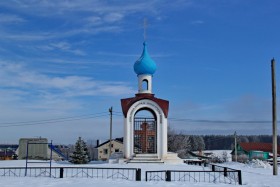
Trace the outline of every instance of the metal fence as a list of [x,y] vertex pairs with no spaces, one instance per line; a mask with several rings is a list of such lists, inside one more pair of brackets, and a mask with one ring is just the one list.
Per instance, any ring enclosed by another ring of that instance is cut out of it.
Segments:
[[48,167],[28,167],[27,169],[24,167],[8,167],[6,168],[0,168],[0,177],[22,177],[26,176],[31,177],[40,177],[63,178],[92,178],[115,179],[119,179],[135,181],[141,181],[141,169],[135,168],[103,168],[81,167],[54,167],[50,168]]
[[[113,168],[74,167],[27,167],[7,167],[3,168],[0,168],[0,177],[40,177],[63,178],[88,178],[117,179],[135,181],[141,181],[141,169],[137,168]],[[225,167],[214,165],[209,165],[212,170],[206,171],[191,171],[173,170],[151,171],[146,171],[145,176],[146,181],[172,181],[195,182],[203,182],[218,183],[237,184],[242,185],[242,181],[241,170],[237,170]]]
[[223,171],[216,170],[208,171],[182,171],[176,170],[156,171],[146,171],[146,181],[174,181],[193,182],[203,182],[216,183],[237,184],[242,185],[241,175],[241,171],[239,170],[224,169]]
[[241,170],[238,170],[226,167],[215,165],[213,164],[209,164],[209,168],[210,167],[212,171],[216,171],[223,172],[224,176],[231,181],[235,181],[239,184],[242,185],[242,179]]
[[167,181],[166,178],[167,178],[166,174],[167,176],[166,172],[168,172],[164,170],[162,171],[146,171],[145,176],[146,181]]
[[0,177],[22,177],[26,176],[33,177],[56,177],[58,172],[58,176],[59,174],[59,168],[51,168],[51,169],[48,167],[27,167],[29,168],[23,167],[7,167],[5,168],[0,168]]

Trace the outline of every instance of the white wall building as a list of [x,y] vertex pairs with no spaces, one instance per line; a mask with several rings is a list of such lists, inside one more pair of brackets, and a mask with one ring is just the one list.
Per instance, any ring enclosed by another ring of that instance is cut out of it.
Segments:
[[[109,150],[110,142],[109,140],[95,147],[93,156],[94,154],[93,160],[104,160],[104,161],[109,159]],[[111,155],[115,154],[116,153],[123,153],[124,149],[123,143],[120,141],[116,140],[112,140],[111,143]]]
[[19,160],[22,159],[26,159],[27,151],[27,145],[29,142],[28,149],[28,157],[29,159],[40,160],[49,160],[52,154],[52,160],[62,160],[66,159],[66,156],[65,156],[56,148],[52,145],[49,144],[47,138],[21,138],[19,141],[19,146],[16,152],[17,155]]

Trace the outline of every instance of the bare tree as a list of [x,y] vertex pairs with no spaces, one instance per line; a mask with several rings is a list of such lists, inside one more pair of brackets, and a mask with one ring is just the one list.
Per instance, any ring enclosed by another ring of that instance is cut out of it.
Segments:
[[169,128],[168,131],[168,151],[175,152],[179,154],[177,155],[181,158],[184,158],[189,150],[191,149],[189,136],[181,133],[178,134],[173,130]]
[[194,136],[190,136],[191,150],[194,151],[201,151],[205,149],[205,144],[204,140],[202,136],[196,136],[192,135]]
[[237,141],[238,143],[243,142],[249,142],[249,141],[248,137],[244,136],[239,136],[237,139]]
[[223,150],[222,157],[223,162],[228,162],[229,158],[228,160],[228,154],[225,150],[224,152]]

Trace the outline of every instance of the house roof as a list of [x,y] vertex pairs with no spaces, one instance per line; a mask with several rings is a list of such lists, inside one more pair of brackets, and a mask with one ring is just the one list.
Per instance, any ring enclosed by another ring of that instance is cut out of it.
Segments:
[[[273,145],[272,143],[268,143],[254,142],[248,142],[250,143],[244,142],[240,142],[239,144],[242,148],[244,150],[249,152],[250,151],[254,151],[252,150],[258,151],[269,152],[273,152],[272,145]],[[277,149],[278,154],[280,154],[280,146],[278,146]]]
[[13,149],[17,149],[19,145],[17,144],[0,144],[0,149],[8,149],[6,148]]
[[61,152],[57,146],[53,145],[48,145],[49,148],[56,153],[61,157],[65,159],[66,161],[67,159],[66,155],[65,155]]
[[0,151],[0,157],[6,157],[4,156],[10,157],[16,152],[13,151]]
[[[110,140],[108,140],[99,145],[94,148],[98,148],[110,142]],[[118,139],[112,139],[112,143],[114,141],[119,143],[122,144],[123,144],[123,142],[119,140],[122,140],[120,139],[116,138]]]
[[195,152],[189,151],[188,152],[189,154],[194,157],[205,159],[209,159],[211,157],[203,156],[199,155],[194,153]]

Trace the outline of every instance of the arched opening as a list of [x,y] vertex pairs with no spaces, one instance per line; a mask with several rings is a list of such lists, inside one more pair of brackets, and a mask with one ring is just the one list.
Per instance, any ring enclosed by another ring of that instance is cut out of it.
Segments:
[[148,108],[142,108],[135,113],[134,120],[134,153],[137,154],[152,154],[157,153],[157,122],[156,115],[153,110],[152,110]]
[[142,82],[142,90],[148,90],[148,80],[146,79],[145,78]]

